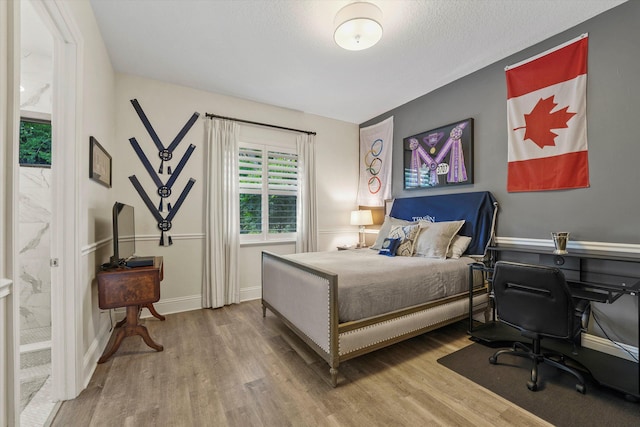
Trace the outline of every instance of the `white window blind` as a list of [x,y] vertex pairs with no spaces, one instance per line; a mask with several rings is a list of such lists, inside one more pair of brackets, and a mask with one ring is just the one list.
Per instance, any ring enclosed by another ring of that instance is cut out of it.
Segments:
[[241,241],[277,240],[295,238],[296,226],[298,175],[297,154],[293,150],[288,150],[282,147],[271,147],[266,145],[252,144],[241,144],[239,152],[240,218]]
[[270,193],[277,194],[297,194],[297,154],[268,151],[268,188]]
[[261,193],[263,185],[263,164],[262,160],[263,150],[244,147],[240,147],[239,152],[239,166],[240,174],[239,181],[240,191],[255,194]]

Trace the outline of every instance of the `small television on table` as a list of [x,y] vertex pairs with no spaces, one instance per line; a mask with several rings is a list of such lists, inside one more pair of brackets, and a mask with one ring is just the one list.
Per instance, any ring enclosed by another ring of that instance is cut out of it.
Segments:
[[134,209],[132,206],[119,202],[115,202],[112,212],[113,236],[113,255],[110,260],[111,267],[133,267],[152,266],[154,262],[154,257],[137,257],[135,254],[135,222]]

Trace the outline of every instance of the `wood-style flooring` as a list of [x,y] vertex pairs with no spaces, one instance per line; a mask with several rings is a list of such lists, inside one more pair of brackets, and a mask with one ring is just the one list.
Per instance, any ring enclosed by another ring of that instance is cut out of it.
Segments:
[[106,363],[98,365],[88,387],[76,399],[63,402],[52,426],[447,426],[545,426],[549,424],[497,395],[438,364],[437,359],[470,344],[463,323],[452,325],[343,363],[340,367],[338,388],[330,387],[328,366],[270,312],[263,318],[259,300],[218,309],[200,310],[170,315],[162,322],[154,318],[143,320],[153,339],[164,346],[164,352],[157,352],[146,346],[140,337],[127,337],[118,351]]

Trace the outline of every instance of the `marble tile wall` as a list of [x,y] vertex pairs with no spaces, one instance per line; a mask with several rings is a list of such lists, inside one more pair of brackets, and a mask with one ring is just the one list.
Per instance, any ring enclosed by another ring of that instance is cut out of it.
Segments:
[[18,257],[19,271],[19,277],[18,286],[20,298],[20,327],[22,332],[34,328],[45,328],[51,326],[51,278],[49,262],[50,258],[50,228],[52,197],[50,185],[51,179],[51,169],[36,167],[20,167],[19,222],[19,253]]

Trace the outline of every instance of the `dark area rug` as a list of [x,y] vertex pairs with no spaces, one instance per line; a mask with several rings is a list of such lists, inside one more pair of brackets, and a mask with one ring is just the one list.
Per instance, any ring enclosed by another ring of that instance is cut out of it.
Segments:
[[626,400],[623,394],[599,385],[590,379],[587,380],[585,396],[576,391],[574,377],[548,365],[540,365],[538,375],[538,391],[532,393],[525,384],[530,378],[530,360],[519,357],[500,355],[497,365],[491,365],[487,359],[501,346],[495,347],[475,343],[438,360],[439,363],[478,384],[486,388],[541,418],[557,426],[640,426],[640,403]]

